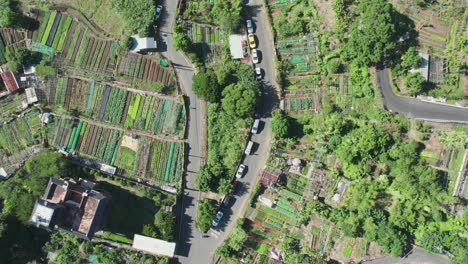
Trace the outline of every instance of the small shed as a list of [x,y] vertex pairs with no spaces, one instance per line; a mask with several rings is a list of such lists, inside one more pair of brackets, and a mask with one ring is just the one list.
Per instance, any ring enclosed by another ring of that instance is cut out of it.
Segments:
[[38,100],[38,99],[34,88],[26,88],[25,91],[28,105],[29,104],[33,104],[39,101]]
[[280,173],[278,172],[270,172],[266,170],[263,173],[261,178],[260,181],[262,185],[267,186],[273,184],[274,184],[277,182],[280,175]]
[[18,90],[19,88],[18,82],[17,81],[14,75],[11,71],[6,71],[8,72],[4,72],[0,73],[0,75],[5,85],[6,89],[10,92],[14,92]]
[[229,38],[230,49],[231,55],[233,58],[234,59],[240,59],[244,58],[244,51],[243,44],[244,40],[243,39],[243,35],[237,34],[233,35],[230,35]]
[[139,250],[156,255],[160,255],[170,257],[170,258],[174,257],[175,251],[176,243],[153,238],[136,234],[135,233],[133,243],[133,248]]
[[415,73],[413,72],[420,72],[426,82],[427,81],[429,80],[429,61],[430,59],[429,54],[425,53],[419,52],[419,56],[422,58],[421,61],[419,68],[415,69],[413,69],[409,72]]
[[137,53],[144,52],[156,49],[157,48],[157,44],[156,40],[152,37],[147,37],[141,38],[137,35],[133,35],[132,38],[132,46],[130,50],[132,52]]

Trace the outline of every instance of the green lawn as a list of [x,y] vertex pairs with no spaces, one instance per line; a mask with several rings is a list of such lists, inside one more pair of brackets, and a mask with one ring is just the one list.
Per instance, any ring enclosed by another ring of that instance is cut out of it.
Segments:
[[130,172],[133,171],[135,162],[135,158],[136,154],[132,149],[125,147],[120,147],[118,153],[116,160],[114,165],[118,167],[126,170]]
[[121,234],[132,240],[135,233],[141,234],[143,225],[153,223],[155,214],[159,209],[152,200],[138,196],[116,185],[105,182],[98,182],[97,189],[111,195],[111,198],[108,204],[106,212],[106,224],[104,230],[109,231],[107,232]]

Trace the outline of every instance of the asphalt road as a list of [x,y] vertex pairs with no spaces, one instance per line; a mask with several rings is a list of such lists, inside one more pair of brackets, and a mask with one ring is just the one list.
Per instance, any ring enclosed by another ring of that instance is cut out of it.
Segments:
[[252,155],[243,158],[243,163],[248,167],[246,175],[240,180],[241,187],[235,196],[230,208],[225,210],[225,215],[219,227],[208,232],[206,238],[194,225],[196,214],[196,206],[199,200],[199,192],[195,190],[195,176],[201,165],[201,140],[200,136],[202,125],[202,114],[200,110],[200,101],[194,94],[192,90],[192,77],[194,73],[192,66],[181,53],[176,51],[173,47],[172,30],[172,25],[175,18],[177,1],[173,0],[166,0],[161,18],[161,25],[162,40],[157,44],[163,53],[174,65],[179,82],[189,99],[188,105],[189,109],[187,130],[188,134],[188,162],[185,177],[185,194],[182,199],[183,211],[180,216],[178,245],[176,250],[176,254],[180,263],[210,263],[217,247],[221,245],[235,225],[235,220],[239,218],[248,204],[251,191],[266,163],[272,136],[269,126],[271,110],[278,103],[274,70],[273,48],[266,15],[261,6],[261,0],[250,0],[249,7],[249,12],[255,23],[261,61],[258,66],[263,69],[264,77],[264,89],[262,93],[262,103],[257,106],[257,112],[263,116],[258,134],[252,136],[251,140],[255,142]]
[[449,264],[450,262],[447,257],[431,253],[415,246],[412,251],[406,256],[401,258],[397,257],[388,256],[383,258],[362,262],[368,264]]
[[377,70],[377,80],[385,106],[390,111],[406,115],[410,118],[441,122],[468,123],[468,109],[459,107],[438,104],[420,101],[419,99],[398,96],[391,90],[388,70],[386,68]]

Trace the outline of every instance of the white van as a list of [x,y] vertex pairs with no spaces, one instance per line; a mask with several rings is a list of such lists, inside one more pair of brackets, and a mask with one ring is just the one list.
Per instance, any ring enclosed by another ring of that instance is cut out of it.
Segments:
[[246,155],[250,155],[250,153],[251,153],[254,142],[253,141],[249,141],[246,148],[244,152]]
[[258,129],[259,127],[260,121],[259,119],[255,119],[255,120],[251,129],[251,133],[256,134],[258,133]]

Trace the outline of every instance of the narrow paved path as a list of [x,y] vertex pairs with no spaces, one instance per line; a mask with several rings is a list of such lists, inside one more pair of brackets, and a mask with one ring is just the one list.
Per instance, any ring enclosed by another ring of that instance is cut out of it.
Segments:
[[427,102],[423,102],[418,99],[398,96],[392,91],[388,72],[387,68],[377,69],[377,81],[382,97],[386,109],[396,113],[404,114],[410,118],[428,120],[428,121],[445,122],[468,123],[468,109],[459,107],[438,104]]
[[236,196],[233,206],[226,212],[221,225],[215,230],[210,230],[207,237],[202,237],[202,233],[193,225],[196,219],[196,206],[199,200],[199,193],[195,188],[195,176],[202,163],[202,120],[201,102],[194,94],[192,90],[192,77],[194,73],[192,66],[180,52],[174,50],[173,46],[172,29],[176,13],[177,1],[173,0],[165,0],[160,29],[162,36],[162,41],[157,45],[162,49],[163,53],[174,65],[179,82],[188,97],[188,145],[188,163],[185,178],[185,194],[182,200],[183,211],[180,218],[178,246],[176,252],[180,263],[202,264],[211,262],[216,249],[227,237],[234,226],[236,221],[242,214],[249,201],[249,197],[254,185],[258,181],[258,177],[265,166],[269,151],[272,135],[269,127],[270,121],[270,114],[274,106],[278,103],[277,94],[277,85],[275,81],[272,37],[270,32],[267,18],[261,4],[261,0],[251,0],[248,9],[255,22],[261,60],[259,66],[264,70],[264,90],[262,96],[262,102],[257,107],[257,112],[264,117],[258,134],[252,136],[251,140],[256,142],[253,154],[243,159],[243,163],[248,166],[247,174],[240,181],[243,186]]

